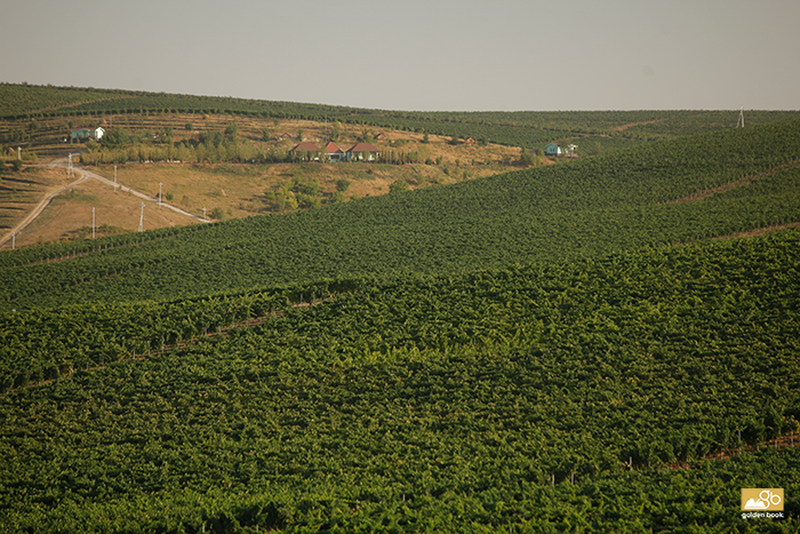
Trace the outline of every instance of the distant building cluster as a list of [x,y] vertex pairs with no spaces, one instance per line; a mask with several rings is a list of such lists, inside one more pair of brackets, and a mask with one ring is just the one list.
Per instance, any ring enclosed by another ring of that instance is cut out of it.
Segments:
[[359,142],[346,151],[343,150],[333,142],[328,142],[324,149],[320,149],[316,144],[309,142],[301,142],[290,150],[293,159],[298,158],[305,160],[321,160],[334,162],[339,161],[376,161],[380,154],[378,148],[369,143],[363,142]]
[[550,156],[562,156],[573,157],[576,155],[577,145],[573,144],[570,144],[563,148],[557,143],[549,143],[545,148],[545,155]]
[[79,141],[83,139],[92,139],[95,141],[99,141],[103,136],[106,130],[102,127],[95,128],[84,128],[76,129],[71,131],[71,139],[74,141]]

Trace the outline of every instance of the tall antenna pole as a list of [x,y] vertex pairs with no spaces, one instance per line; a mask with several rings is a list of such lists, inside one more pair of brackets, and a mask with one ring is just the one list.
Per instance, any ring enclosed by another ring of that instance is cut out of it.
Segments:
[[143,232],[143,214],[145,205],[142,201],[141,206],[140,219],[139,223],[138,232]]

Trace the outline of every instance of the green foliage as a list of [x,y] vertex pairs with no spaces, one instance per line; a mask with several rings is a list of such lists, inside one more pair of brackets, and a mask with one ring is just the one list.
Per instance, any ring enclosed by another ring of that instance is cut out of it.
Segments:
[[122,147],[129,143],[130,139],[130,134],[126,129],[117,127],[118,128],[110,128],[105,134],[102,139],[102,145],[110,149],[117,149]]
[[340,192],[346,192],[349,188],[351,184],[351,181],[345,178],[338,178],[335,182],[336,190]]
[[[6,114],[80,109],[200,110],[299,118],[325,117],[509,142],[527,139],[545,127],[554,138],[590,134],[598,138],[597,157],[441,187],[342,204],[343,182],[327,207],[299,213],[140,233],[0,253],[0,497],[0,532],[359,532],[688,532],[796,532],[798,507],[787,500],[788,521],[765,523],[739,517],[740,487],[784,487],[788,496],[800,492],[800,448],[747,450],[767,440],[797,431],[800,417],[800,311],[800,232],[792,229],[757,238],[714,242],[705,238],[800,220],[800,125],[796,121],[673,139],[673,135],[726,128],[724,112],[494,113],[404,113],[173,95],[21,87],[0,84]],[[151,158],[176,150],[201,161],[234,161],[245,153],[228,131],[180,147],[140,144],[83,156]],[[296,166],[295,179],[264,195],[278,207],[321,204],[322,189]],[[734,455],[730,461],[709,459],[721,451]],[[607,150],[624,144],[641,146],[624,151]],[[768,122],[781,114],[753,114]]]
[[403,179],[399,179],[391,183],[389,187],[390,193],[397,193],[404,192],[409,190],[409,185],[407,181]]
[[[793,158],[800,156],[800,128],[793,122],[695,137],[692,141],[674,140],[560,165],[547,166],[436,188],[427,188],[404,195],[388,195],[285,217],[256,217],[215,226],[176,229],[137,237],[104,238],[98,242],[0,252],[0,309],[32,305],[54,305],[65,300],[76,302],[179,298],[219,291],[240,291],[258,284],[292,282],[358,273],[410,271],[433,273],[461,271],[535,261],[587,257],[619,250],[726,235],[800,219],[800,167]],[[65,255],[61,250],[85,250],[107,245],[114,249],[69,261],[27,266],[30,261]],[[700,191],[735,183],[745,175],[758,179],[712,196],[688,202],[669,202],[690,197]],[[320,198],[313,184],[300,179],[291,185],[310,197]],[[781,145],[783,153],[761,150],[764,145]],[[228,277],[229,265],[236,265],[237,277]]]
[[234,122],[227,126],[224,133],[225,137],[228,141],[236,142],[238,134],[238,125]]
[[[462,138],[472,137],[512,146],[530,146],[546,137],[550,140],[574,140],[580,145],[587,136],[604,151],[631,145],[731,128],[737,124],[738,111],[616,111],[594,112],[414,112],[360,109],[334,106],[159,93],[7,84],[0,84],[0,118],[27,118],[35,114],[43,116],[86,114],[117,114],[173,111],[181,113],[221,113],[247,116],[332,121],[335,133],[339,123],[360,125],[364,131],[368,126],[431,133]],[[749,125],[780,121],[798,117],[798,111],[746,111]]]
[[[0,400],[0,467],[0,531],[52,532],[105,522],[106,531],[201,529],[222,532],[277,528],[288,531],[381,529],[396,523],[400,530],[563,530],[567,522],[589,530],[636,531],[697,525],[704,530],[724,532],[739,528],[739,487],[785,487],[788,496],[800,490],[800,448],[746,453],[730,461],[702,460],[702,456],[761,442],[795,428],[800,400],[796,299],[800,293],[800,233],[793,231],[756,239],[660,248],[585,261],[552,263],[440,276],[356,277],[274,288],[267,291],[166,303],[76,306],[18,312],[0,317],[0,370],[7,392]],[[673,470],[671,463],[691,461],[692,470]],[[245,326],[246,319],[258,317],[260,324]],[[26,382],[52,381],[33,388]]]
[[534,165],[536,161],[536,158],[533,153],[525,149],[521,149],[520,151],[519,164],[524,167],[529,167]]

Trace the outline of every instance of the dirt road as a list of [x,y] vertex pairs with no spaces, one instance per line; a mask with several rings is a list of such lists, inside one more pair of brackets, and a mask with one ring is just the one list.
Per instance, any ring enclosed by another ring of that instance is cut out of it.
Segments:
[[[77,185],[92,179],[96,180],[111,187],[115,187],[114,181],[95,173],[73,164],[73,171],[80,178],[63,186],[50,190],[31,212],[9,232],[0,239],[0,246],[12,241],[14,237],[35,221],[56,196],[73,188]],[[124,185],[116,184],[117,188],[148,202],[159,204],[159,199],[132,189]],[[198,221],[206,223],[210,221],[162,201],[160,207],[169,209]],[[67,158],[63,158],[44,164],[35,165],[43,167],[69,169]]]

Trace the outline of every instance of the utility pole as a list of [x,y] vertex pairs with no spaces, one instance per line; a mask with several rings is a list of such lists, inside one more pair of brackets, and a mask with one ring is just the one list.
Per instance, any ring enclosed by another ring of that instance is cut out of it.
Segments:
[[145,204],[142,201],[141,206],[140,219],[139,223],[138,232],[143,232],[143,216]]
[[159,185],[159,201],[158,206],[160,210],[162,203],[162,182],[160,182]]
[[114,168],[114,191],[116,194],[117,190],[117,166],[115,163]]
[[92,239],[96,239],[96,209],[94,206],[92,209]]
[[204,205],[203,209],[203,213],[204,213],[203,217],[206,221],[207,219],[206,212],[206,208]]
[[13,232],[12,235],[12,250],[15,250],[16,247],[15,244],[17,232]]

